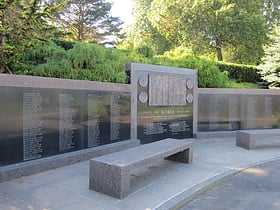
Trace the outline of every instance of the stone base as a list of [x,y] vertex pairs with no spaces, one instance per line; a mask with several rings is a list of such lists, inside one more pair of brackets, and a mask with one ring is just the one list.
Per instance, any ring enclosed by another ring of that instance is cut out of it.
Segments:
[[111,153],[116,152],[140,145],[140,140],[128,140],[106,145],[100,146],[78,151],[54,156],[30,161],[20,163],[6,166],[0,167],[0,182],[2,182],[18,178],[22,176],[26,176],[34,174],[56,168],[88,160],[92,158]]

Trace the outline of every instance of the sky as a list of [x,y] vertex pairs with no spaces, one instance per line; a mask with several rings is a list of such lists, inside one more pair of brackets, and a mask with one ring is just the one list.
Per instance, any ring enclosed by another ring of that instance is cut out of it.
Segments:
[[109,0],[110,3],[114,3],[113,4],[111,11],[113,16],[120,17],[121,20],[124,21],[125,24],[130,24],[132,21],[132,17],[131,13],[132,7],[132,1],[134,0]]

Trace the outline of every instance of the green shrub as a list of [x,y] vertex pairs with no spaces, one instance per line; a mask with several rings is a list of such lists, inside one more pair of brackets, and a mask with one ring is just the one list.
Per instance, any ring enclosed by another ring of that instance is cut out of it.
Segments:
[[96,69],[96,64],[101,64],[106,62],[105,54],[105,50],[103,47],[96,45],[98,44],[93,44],[77,43],[74,47],[74,48],[68,51],[68,58],[71,63],[72,63],[74,69]]
[[219,69],[215,62],[210,61],[196,57],[186,54],[183,57],[181,53],[179,56],[175,53],[169,52],[163,56],[159,56],[160,63],[159,64],[184,68],[194,69],[198,71],[198,86],[201,87],[206,88],[210,88],[217,87],[215,88],[225,87],[225,84],[228,79],[226,75],[219,71]]
[[[39,76],[65,78],[71,79],[88,80],[123,83],[127,82],[127,76],[125,73],[125,64],[131,62],[136,62],[150,64],[154,64],[193,69],[198,70],[198,83],[199,87],[217,88],[228,87],[243,87],[237,82],[250,82],[255,83],[261,80],[257,69],[252,66],[239,65],[212,61],[193,56],[189,49],[181,47],[177,48],[159,56],[153,56],[153,52],[151,48],[147,46],[143,46],[131,51],[127,51],[104,47],[96,44],[88,43],[88,44],[79,42],[75,43],[61,40],[54,40],[52,41],[39,43],[26,51],[23,57],[24,65],[12,71],[19,73]],[[246,84],[244,87],[251,86]]]
[[66,50],[72,49],[76,43],[76,42],[64,40],[56,39],[52,39],[50,40],[56,44],[56,45],[61,47]]
[[51,60],[56,61],[60,61],[65,58],[67,58],[67,54],[63,48],[58,46],[52,42],[51,41],[47,41],[45,42],[41,42],[32,47],[30,50],[26,51],[24,55],[24,59],[27,65],[32,65],[36,66],[37,65],[46,63]]
[[256,83],[260,81],[261,81],[261,76],[258,69],[257,68],[253,66],[236,64],[220,62],[217,62],[217,64],[221,72],[225,72],[228,76],[230,78],[234,79],[239,82],[245,82]]
[[126,83],[125,64],[121,51],[117,51],[116,49],[110,49],[94,44],[76,43],[74,47],[66,51],[65,49],[51,42],[43,42],[30,50],[25,56],[25,60],[29,69],[33,69],[27,74],[38,76],[62,78],[108,82]]
[[142,55],[147,58],[152,58],[154,55],[153,49],[150,47],[146,45],[139,47],[134,50],[139,54]]

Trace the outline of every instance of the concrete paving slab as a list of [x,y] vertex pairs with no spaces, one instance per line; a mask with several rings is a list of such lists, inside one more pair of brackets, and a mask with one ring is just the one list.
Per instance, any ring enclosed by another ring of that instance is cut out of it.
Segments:
[[185,164],[166,160],[157,162],[138,169],[132,172],[130,193],[126,198],[121,200],[90,190],[89,187],[88,161],[83,162],[33,175],[1,183],[0,184],[0,209],[56,209],[76,209],[109,210],[122,209],[120,210],[133,209],[137,210],[162,209],[175,209],[189,198],[206,189],[228,176],[236,173],[247,167],[273,160],[280,159],[280,145],[268,143],[264,140],[258,144],[257,150],[248,150],[235,146],[235,137],[228,137],[226,138],[205,138],[195,139],[193,145],[194,149],[193,164]]

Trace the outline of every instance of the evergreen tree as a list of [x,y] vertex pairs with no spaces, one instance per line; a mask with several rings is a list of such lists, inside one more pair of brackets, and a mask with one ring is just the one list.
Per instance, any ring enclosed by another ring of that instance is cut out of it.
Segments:
[[5,0],[0,3],[0,73],[7,72],[12,73],[14,66],[19,64],[22,54],[38,39],[44,39],[52,36],[55,31],[55,28],[49,24],[53,13],[59,8],[60,4],[55,0],[54,1],[50,0]]
[[58,25],[62,27],[62,29],[70,33],[70,38],[76,41],[92,42],[96,43],[107,44],[115,44],[109,39],[113,36],[118,36],[120,33],[122,22],[118,17],[113,17],[110,13],[111,8],[112,4],[103,0],[70,0],[64,10],[59,16],[57,21]]
[[257,67],[261,70],[261,72],[264,80],[268,82],[270,88],[280,88],[280,27],[276,28],[275,33],[271,38],[273,41],[273,43],[265,47],[265,55],[262,60],[262,64]]

